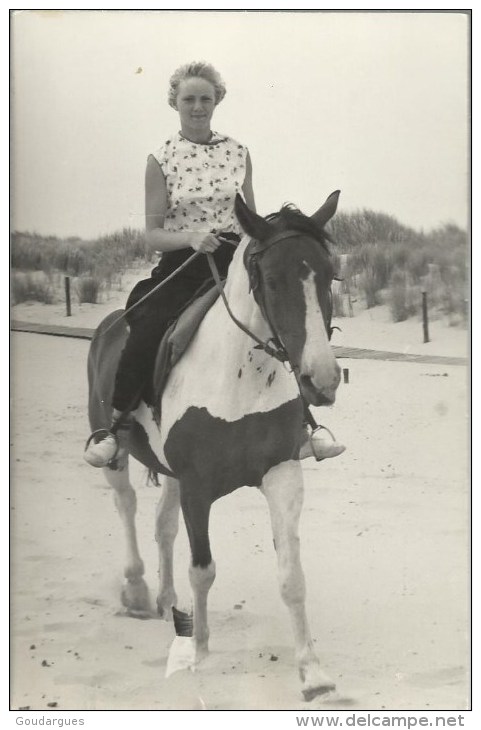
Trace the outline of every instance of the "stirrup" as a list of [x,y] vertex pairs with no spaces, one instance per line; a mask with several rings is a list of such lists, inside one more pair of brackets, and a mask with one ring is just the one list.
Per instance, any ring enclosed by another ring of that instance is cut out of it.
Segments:
[[[100,468],[105,467],[112,463],[115,459],[119,450],[119,441],[117,435],[107,429],[103,428],[94,431],[87,440],[84,451],[84,460],[92,466]],[[92,448],[88,450],[93,440],[95,442]],[[96,445],[100,448],[96,451],[95,449]]]
[[[312,450],[312,454],[317,461],[321,461],[326,458],[332,458],[337,456],[344,452],[346,447],[342,444],[338,442],[333,433],[325,426],[320,425],[312,430],[309,440]],[[316,435],[323,431],[326,431],[332,440],[330,442],[326,441],[321,438],[316,440]]]
[[[310,434],[306,425],[304,429],[306,437],[300,448],[299,459],[302,460],[306,458],[313,457],[318,461],[337,456],[345,451],[345,446],[339,443],[336,439],[334,435],[327,427],[314,425],[310,430]],[[322,431],[328,432],[330,439],[322,438]],[[316,433],[318,436],[316,439]]]

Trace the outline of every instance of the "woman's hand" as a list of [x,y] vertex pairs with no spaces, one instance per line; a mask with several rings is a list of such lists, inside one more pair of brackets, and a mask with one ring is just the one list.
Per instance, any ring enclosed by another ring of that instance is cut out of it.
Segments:
[[221,242],[214,234],[210,233],[204,233],[200,232],[198,233],[192,233],[190,246],[196,251],[204,253],[214,253],[221,244]]

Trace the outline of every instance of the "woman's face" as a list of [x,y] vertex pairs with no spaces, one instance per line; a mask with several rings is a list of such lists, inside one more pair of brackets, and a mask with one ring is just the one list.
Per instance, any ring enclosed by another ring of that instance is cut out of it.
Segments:
[[180,117],[181,125],[183,130],[193,130],[197,132],[205,130],[210,130],[210,123],[215,107],[215,90],[213,85],[208,81],[202,78],[196,77],[192,77],[180,82],[178,92],[176,103]]

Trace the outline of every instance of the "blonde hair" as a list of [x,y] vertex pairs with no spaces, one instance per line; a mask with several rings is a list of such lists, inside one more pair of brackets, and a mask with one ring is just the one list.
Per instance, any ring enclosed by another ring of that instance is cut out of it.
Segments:
[[175,71],[171,77],[169,82],[168,103],[172,108],[177,109],[176,103],[180,82],[190,78],[201,78],[207,81],[213,85],[215,92],[215,105],[220,104],[226,93],[226,87],[224,82],[217,70],[210,64],[203,62],[191,62],[180,67]]

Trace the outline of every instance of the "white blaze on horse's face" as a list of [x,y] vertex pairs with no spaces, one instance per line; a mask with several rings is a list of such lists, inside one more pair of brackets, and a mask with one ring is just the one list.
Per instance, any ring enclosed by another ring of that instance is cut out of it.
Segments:
[[303,282],[304,295],[306,306],[305,326],[306,336],[305,343],[302,353],[299,371],[301,387],[309,401],[314,405],[330,405],[334,403],[337,388],[340,381],[340,368],[333,354],[320,304],[314,271],[311,271]]
[[297,375],[302,392],[308,402],[316,406],[331,405],[335,402],[336,391],[340,381],[340,369],[330,346],[328,333],[331,313],[330,289],[334,272],[329,254],[318,241],[307,237],[284,241],[274,246],[265,253],[261,266],[266,313],[288,353],[290,362]]

